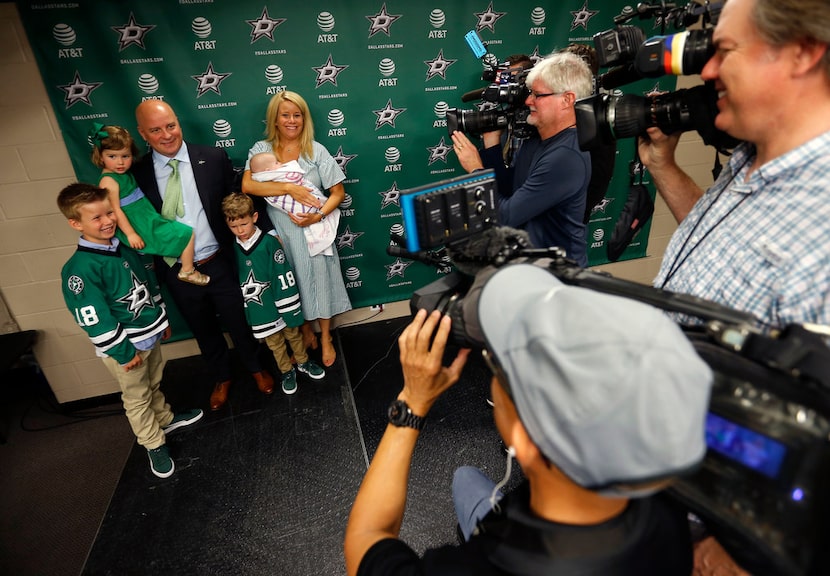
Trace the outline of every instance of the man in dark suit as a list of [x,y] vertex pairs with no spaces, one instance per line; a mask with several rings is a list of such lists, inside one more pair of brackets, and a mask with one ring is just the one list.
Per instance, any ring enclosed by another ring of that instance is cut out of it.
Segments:
[[140,188],[159,213],[166,198],[170,200],[179,194],[170,192],[170,180],[180,180],[181,198],[177,220],[190,225],[195,231],[195,266],[210,277],[210,282],[203,287],[178,280],[181,262],[169,266],[158,258],[159,275],[188,324],[216,383],[210,398],[211,409],[218,410],[225,404],[231,380],[229,352],[223,333],[222,323],[228,329],[242,363],[252,375],[259,389],[266,394],[273,393],[273,377],[260,366],[257,341],[253,337],[245,318],[242,296],[238,280],[232,245],[233,236],[225,222],[221,207],[222,198],[233,191],[234,173],[229,157],[223,149],[184,142],[180,124],[171,106],[161,100],[147,100],[137,106],[136,115],[138,132],[153,150],[133,165],[132,170]]

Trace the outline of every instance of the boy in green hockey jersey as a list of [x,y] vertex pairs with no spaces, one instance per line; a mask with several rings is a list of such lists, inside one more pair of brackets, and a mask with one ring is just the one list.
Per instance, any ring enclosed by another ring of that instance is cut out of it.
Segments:
[[[246,317],[255,337],[264,340],[274,356],[282,375],[282,389],[285,394],[294,394],[297,389],[296,372],[301,372],[313,379],[322,379],[325,375],[324,369],[310,359],[304,346],[300,327],[304,322],[299,292],[293,272],[280,242],[276,237],[262,232],[256,225],[258,214],[254,209],[253,201],[246,194],[234,193],[224,198],[222,206],[226,222],[236,238],[236,249],[240,284],[244,300]],[[297,362],[296,371],[286,349],[287,339]]]
[[81,233],[76,251],[64,265],[61,272],[63,297],[68,308],[94,345],[96,352],[119,385],[126,415],[139,444],[148,450],[151,470],[157,477],[166,478],[173,474],[174,466],[166,442],[166,434],[198,421],[203,413],[198,409],[174,414],[160,389],[163,367],[160,342],[170,336],[168,319],[155,276],[145,265],[143,257],[115,237],[117,220],[106,189],[83,183],[73,183],[59,193],[57,204],[71,227]]

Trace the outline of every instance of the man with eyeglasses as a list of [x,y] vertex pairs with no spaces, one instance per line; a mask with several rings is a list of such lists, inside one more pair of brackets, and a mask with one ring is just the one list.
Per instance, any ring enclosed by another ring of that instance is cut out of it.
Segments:
[[[346,532],[344,548],[348,575],[439,574],[488,576],[506,574],[688,576],[692,570],[692,546],[685,509],[658,492],[679,475],[696,469],[706,453],[704,428],[713,374],[678,327],[663,312],[640,302],[563,284],[540,266],[522,263],[505,266],[464,298],[477,312],[478,322],[465,325],[469,337],[484,344],[487,361],[494,373],[491,384],[495,425],[508,448],[508,473],[499,485],[471,466],[458,469],[453,480],[453,498],[464,543],[429,549],[421,557],[398,538],[404,512],[411,461],[418,435],[435,400],[458,380],[471,350],[462,348],[447,367],[442,361],[451,328],[450,317],[420,310],[398,339],[404,384],[389,412],[389,422],[353,505]],[[513,457],[521,467],[527,481],[503,497],[499,489],[507,480]]]
[[469,172],[485,168],[495,168],[498,188],[498,216],[500,224],[528,231],[533,246],[540,248],[556,246],[565,250],[568,257],[583,267],[588,265],[586,227],[583,221],[588,184],[591,176],[590,154],[580,150],[577,138],[574,102],[592,94],[592,74],[587,64],[578,56],[568,53],[555,53],[538,62],[529,72],[526,83],[530,93],[525,102],[529,110],[528,123],[536,128],[537,133],[526,140],[514,157],[511,167],[505,166],[500,143],[501,130],[482,134],[483,148],[480,152],[463,133],[456,131],[452,134],[454,149],[463,168]]

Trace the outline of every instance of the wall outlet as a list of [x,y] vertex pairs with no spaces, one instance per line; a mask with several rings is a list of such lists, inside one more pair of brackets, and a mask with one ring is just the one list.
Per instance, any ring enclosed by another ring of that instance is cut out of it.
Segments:
[[371,312],[372,311],[379,312],[383,310],[383,305],[379,305],[381,304],[377,305],[374,305],[370,307]]

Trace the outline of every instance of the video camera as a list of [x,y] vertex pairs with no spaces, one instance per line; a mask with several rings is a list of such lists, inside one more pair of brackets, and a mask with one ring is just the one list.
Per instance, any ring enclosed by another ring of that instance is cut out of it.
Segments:
[[[389,253],[444,267],[448,258],[457,270],[416,291],[409,302],[413,314],[419,309],[440,310],[452,318],[451,343],[462,347],[484,348],[477,312],[478,293],[494,269],[521,262],[539,265],[564,283],[637,300],[700,322],[680,326],[715,375],[706,427],[707,455],[699,471],[677,480],[668,492],[698,518],[745,570],[755,575],[814,576],[830,573],[830,552],[822,539],[830,527],[830,382],[830,328],[795,324],[769,334],[759,332],[754,316],[693,296],[665,291],[576,266],[560,248],[532,249],[524,232],[498,226],[491,192],[495,190],[494,173],[488,170],[400,192],[407,238],[393,236]],[[453,212],[455,217],[434,216]]]
[[517,67],[511,65],[509,61],[499,62],[495,56],[488,52],[475,31],[471,31],[464,37],[476,57],[481,58],[485,68],[480,79],[492,83],[485,87],[465,93],[461,98],[462,102],[481,100],[480,110],[463,110],[456,108],[448,109],[446,115],[448,132],[451,136],[455,130],[468,134],[480,135],[486,132],[505,129],[509,130],[515,138],[523,139],[532,135],[534,128],[527,123],[529,109],[524,104],[530,92],[526,85],[527,74],[533,65]]
[[[613,67],[597,77],[597,86],[609,90],[646,78],[656,78],[665,75],[698,75],[715,51],[711,36],[723,3],[706,2],[702,4],[692,2],[682,8],[670,3],[641,3],[614,18],[615,28],[595,34],[593,40],[601,68]],[[711,81],[701,85],[668,93],[643,96],[615,93],[599,93],[577,101],[575,105],[579,144],[584,151],[618,139],[638,136],[654,125],[668,134],[696,129],[705,143],[721,150],[733,148],[739,142],[715,128],[717,93]],[[664,28],[670,22],[678,30],[702,21],[703,28],[647,38],[639,27],[623,24],[635,18],[659,18]]]

